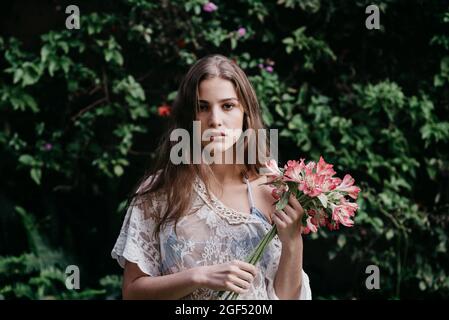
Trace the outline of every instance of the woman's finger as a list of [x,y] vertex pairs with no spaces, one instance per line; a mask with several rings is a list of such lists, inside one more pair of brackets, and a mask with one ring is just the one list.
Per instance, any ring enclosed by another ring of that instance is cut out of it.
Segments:
[[290,195],[289,204],[291,204],[291,206],[295,209],[300,212],[302,212],[304,211],[299,201],[292,195]]
[[232,283],[243,289],[249,289],[250,285],[250,282],[242,279],[237,276],[231,275],[230,280]]
[[255,277],[257,272],[257,268],[253,265],[249,263],[239,260],[235,260],[234,263],[236,265],[242,270],[246,272],[251,274],[254,278]]
[[287,224],[278,217],[278,213],[275,211],[273,216],[272,218],[278,228],[283,228],[287,227]]
[[299,218],[300,214],[297,210],[292,207],[288,205],[284,208],[284,210],[285,214],[289,217],[294,221],[295,221]]
[[238,294],[243,294],[247,292],[249,290],[247,289],[243,289],[231,282],[230,281],[227,285],[226,291],[230,291],[234,292]]
[[241,269],[240,269],[235,273],[238,278],[242,279],[247,282],[250,283],[254,280],[255,276],[251,273]]
[[280,217],[282,221],[288,224],[294,223],[293,222],[292,216],[291,218],[285,211],[285,207],[284,210],[279,210],[278,213],[279,219]]

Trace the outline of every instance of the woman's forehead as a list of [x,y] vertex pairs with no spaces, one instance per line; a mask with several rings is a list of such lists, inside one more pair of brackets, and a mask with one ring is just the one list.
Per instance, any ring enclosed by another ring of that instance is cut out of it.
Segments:
[[199,85],[198,91],[200,99],[204,100],[208,100],[211,98],[217,101],[229,98],[238,98],[234,85],[231,81],[215,77],[215,78],[203,80]]

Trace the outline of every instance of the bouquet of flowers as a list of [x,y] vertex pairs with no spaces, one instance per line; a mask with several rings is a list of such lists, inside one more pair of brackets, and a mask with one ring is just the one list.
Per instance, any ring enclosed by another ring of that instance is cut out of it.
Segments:
[[[287,204],[290,195],[294,195],[304,209],[302,224],[302,234],[316,233],[320,227],[326,227],[330,230],[338,230],[340,225],[352,227],[354,223],[351,219],[358,208],[357,203],[350,202],[348,198],[357,199],[360,188],[354,185],[354,179],[347,173],[342,180],[333,176],[337,173],[332,169],[334,165],[326,163],[321,156],[318,163],[311,161],[306,164],[302,158],[299,162],[291,159],[281,170],[275,161],[271,160],[266,163],[266,167],[269,171],[267,184],[273,188],[272,195],[275,200],[276,210],[283,210]],[[274,225],[246,261],[254,265],[259,261],[266,247],[277,233],[276,226]],[[233,300],[237,298],[238,294],[229,292],[225,298]]]

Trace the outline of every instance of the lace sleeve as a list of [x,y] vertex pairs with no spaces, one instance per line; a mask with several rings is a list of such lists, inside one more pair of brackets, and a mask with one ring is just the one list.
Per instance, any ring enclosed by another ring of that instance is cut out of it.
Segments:
[[125,260],[136,263],[143,272],[151,276],[157,276],[161,275],[160,250],[159,240],[153,237],[153,232],[155,225],[154,219],[150,218],[145,218],[141,209],[136,206],[131,205],[128,209],[119,235],[111,254],[112,258],[116,259],[121,267],[123,268],[125,264]]
[[[307,274],[302,269],[302,284],[300,294],[297,300],[310,300],[312,299],[312,295],[311,291],[309,278]],[[279,300],[279,297],[276,295],[274,287],[274,283],[273,279],[269,278],[267,278],[267,291],[268,299],[273,300]]]

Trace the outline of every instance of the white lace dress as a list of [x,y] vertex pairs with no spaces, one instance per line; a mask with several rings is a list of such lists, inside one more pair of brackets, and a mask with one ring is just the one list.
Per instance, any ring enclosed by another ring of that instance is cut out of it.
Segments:
[[[119,236],[111,254],[123,268],[126,260],[136,263],[142,271],[150,276],[158,276],[170,274],[194,267],[225,263],[235,259],[244,261],[257,245],[265,234],[270,230],[271,226],[262,213],[254,205],[250,183],[247,181],[249,199],[251,207],[251,214],[247,214],[233,210],[227,207],[212,195],[212,202],[208,198],[205,186],[201,180],[197,179],[194,184],[196,195],[193,207],[200,206],[199,210],[180,219],[177,226],[177,234],[175,234],[173,225],[163,228],[155,240],[152,236],[155,225],[154,219],[144,218],[143,213],[137,206],[128,208]],[[268,246],[262,258],[256,266],[258,271],[250,289],[247,293],[239,295],[238,299],[271,300],[278,300],[273,284],[281,252],[281,243],[277,235]],[[182,299],[218,299],[218,292],[205,288],[200,288]],[[302,270],[298,270],[302,275],[302,287],[298,299],[305,300],[311,299],[311,292],[308,275]]]

